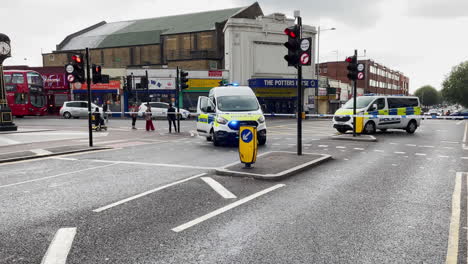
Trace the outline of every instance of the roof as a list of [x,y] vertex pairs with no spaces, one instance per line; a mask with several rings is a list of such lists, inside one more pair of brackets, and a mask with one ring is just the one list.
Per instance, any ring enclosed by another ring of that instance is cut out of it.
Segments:
[[103,48],[140,45],[159,44],[161,39],[161,35],[196,32],[204,31],[215,30],[216,23],[221,23],[249,7],[240,7],[228,9],[185,14],[154,18],[135,20],[107,23],[104,21],[66,37],[57,47],[58,51],[73,50],[79,50],[87,48]]

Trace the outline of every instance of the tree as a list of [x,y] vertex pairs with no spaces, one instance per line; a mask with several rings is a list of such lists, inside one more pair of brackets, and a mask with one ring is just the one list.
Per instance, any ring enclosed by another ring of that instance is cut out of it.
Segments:
[[429,85],[426,85],[419,88],[415,91],[415,95],[420,99],[422,105],[426,106],[430,106],[435,105],[440,103],[440,96],[438,91],[433,87]]
[[448,76],[444,81],[442,85],[443,86],[442,93],[444,100],[450,103],[456,103],[468,108],[468,61],[461,63],[453,68]]

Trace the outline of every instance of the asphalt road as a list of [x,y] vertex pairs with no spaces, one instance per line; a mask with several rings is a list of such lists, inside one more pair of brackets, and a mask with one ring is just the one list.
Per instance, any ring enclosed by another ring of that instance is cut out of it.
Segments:
[[[113,263],[443,263],[448,258],[465,264],[467,257],[467,178],[468,159],[468,123],[448,120],[427,120],[413,136],[398,130],[376,134],[378,142],[333,141],[328,137],[335,132],[328,121],[304,121],[304,152],[330,154],[334,160],[284,180],[277,182],[216,176],[212,170],[238,161],[236,147],[216,147],[195,135],[194,121],[183,121],[182,134],[167,134],[167,121],[157,121],[156,132],[129,129],[127,120],[111,120],[109,130],[96,137],[96,145],[111,146],[112,150],[11,163],[0,165],[0,263],[66,263]],[[21,127],[29,129],[54,129],[60,133],[34,132],[30,136],[0,135],[4,142],[0,152],[58,144],[86,144],[86,124],[85,120],[17,119]],[[275,150],[296,151],[295,121],[291,119],[268,120],[269,133],[267,145],[259,149],[260,153]],[[214,180],[223,187],[210,187]]]

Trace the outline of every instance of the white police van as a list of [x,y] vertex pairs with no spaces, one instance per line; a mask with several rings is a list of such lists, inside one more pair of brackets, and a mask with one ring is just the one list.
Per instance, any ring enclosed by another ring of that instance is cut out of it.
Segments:
[[234,85],[215,87],[210,90],[208,97],[202,96],[198,97],[197,112],[197,130],[198,134],[205,137],[209,141],[213,141],[214,145],[218,146],[223,143],[238,142],[239,127],[244,125],[257,127],[257,137],[259,145],[265,145],[267,137],[267,130],[264,116],[262,110],[255,94],[250,87]]

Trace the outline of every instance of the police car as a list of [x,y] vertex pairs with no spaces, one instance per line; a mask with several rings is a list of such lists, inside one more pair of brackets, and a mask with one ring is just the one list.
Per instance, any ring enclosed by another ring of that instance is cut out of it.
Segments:
[[[410,96],[379,96],[370,95],[366,96],[360,96],[356,98],[356,115],[369,115],[369,117],[365,117],[363,127],[363,132],[369,134],[375,133],[377,129],[384,131],[388,129],[403,129],[412,135],[420,125],[421,117],[420,119],[421,111],[420,102],[418,97]],[[353,110],[354,104],[352,98],[348,102],[335,112],[333,120],[333,126],[338,132],[343,133],[353,129]],[[409,116],[407,117],[400,117],[402,116]]]
[[240,126],[255,126],[257,129],[257,137],[259,146],[266,144],[267,130],[265,120],[262,110],[255,94],[249,86],[240,86],[233,84],[228,86],[215,87],[210,90],[208,97],[202,96],[198,97],[197,112],[197,131],[200,136],[204,136],[209,141],[213,141],[214,145],[218,146],[224,143],[234,142],[238,142],[239,130]]

